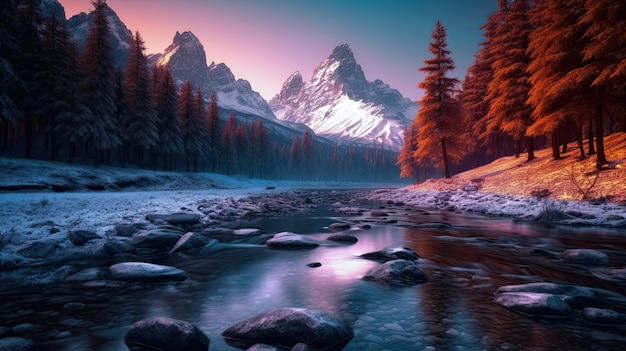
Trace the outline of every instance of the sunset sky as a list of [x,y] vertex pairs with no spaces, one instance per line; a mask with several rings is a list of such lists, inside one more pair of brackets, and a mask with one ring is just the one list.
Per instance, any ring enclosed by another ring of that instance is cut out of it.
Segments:
[[[208,62],[226,63],[237,77],[249,80],[253,88],[268,100],[280,91],[283,82],[298,69],[305,80],[309,80],[315,67],[325,59],[337,45],[348,43],[368,80],[380,79],[412,100],[416,100],[422,95],[416,86],[423,79],[418,70],[423,60],[429,58],[428,45],[435,22],[439,19],[446,28],[448,36],[448,46],[458,68],[452,75],[463,80],[467,68],[473,61],[473,55],[478,49],[478,43],[483,41],[479,27],[484,24],[488,15],[497,9],[497,0],[396,0],[390,1],[372,0],[186,0],[107,0],[108,4],[133,32],[138,29],[146,43],[148,53],[163,52],[172,41],[176,31],[192,31],[205,47]],[[80,12],[92,11],[90,0],[58,0],[64,6],[68,18]]]

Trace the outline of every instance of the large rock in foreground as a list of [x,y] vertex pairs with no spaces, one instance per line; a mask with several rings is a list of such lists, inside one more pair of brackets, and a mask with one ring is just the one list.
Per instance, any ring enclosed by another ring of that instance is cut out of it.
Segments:
[[428,281],[428,275],[419,269],[414,261],[408,260],[398,260],[388,261],[369,271],[363,278],[365,280],[375,281],[395,285],[402,285],[402,286],[419,284]]
[[560,259],[566,261],[579,263],[583,263],[601,265],[609,265],[609,259],[608,255],[603,252],[597,250],[591,249],[570,249],[562,252],[559,256]]
[[136,282],[153,282],[176,281],[182,281],[188,279],[188,274],[184,271],[174,267],[154,264],[141,262],[124,262],[111,265],[109,269],[113,279],[118,280]]
[[322,311],[298,308],[281,308],[267,311],[235,325],[225,330],[222,334],[227,344],[235,347],[246,348],[259,343],[273,346],[281,349],[294,347],[298,343],[306,344],[311,350],[327,351],[340,350],[354,337],[352,328],[334,317]]
[[210,340],[205,334],[192,324],[188,322],[164,317],[156,317],[154,318],[147,318],[137,322],[132,325],[126,335],[124,341],[131,351],[176,351],[180,350],[191,351],[208,351]]

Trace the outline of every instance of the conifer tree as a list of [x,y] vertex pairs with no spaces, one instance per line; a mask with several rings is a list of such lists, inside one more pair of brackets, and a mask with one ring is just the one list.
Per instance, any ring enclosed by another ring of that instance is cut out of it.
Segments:
[[15,92],[22,88],[23,82],[13,64],[19,50],[19,46],[17,40],[17,29],[15,23],[17,4],[16,0],[0,1],[0,39],[0,75],[0,150],[8,149],[9,130],[18,124],[21,114],[14,98]]
[[289,150],[288,166],[289,174],[292,179],[299,179],[301,172],[301,153],[297,137],[294,135],[291,146]]
[[65,22],[59,20],[55,15],[45,18],[42,34],[42,48],[43,59],[41,68],[37,74],[38,78],[42,83],[42,91],[40,113],[42,117],[42,127],[46,135],[46,146],[49,150],[51,160],[55,160],[57,151],[56,130],[59,116],[72,110],[72,89],[77,80],[72,75],[72,58],[75,50],[69,36]]
[[446,178],[450,178],[449,164],[459,162],[467,153],[469,141],[462,122],[463,118],[459,102],[454,96],[456,87],[459,83],[458,79],[448,77],[447,74],[454,69],[454,62],[450,56],[451,51],[447,49],[446,30],[438,20],[432,33],[432,41],[429,46],[429,50],[435,57],[424,60],[424,66],[419,69],[426,74],[424,79],[418,86],[424,90],[424,96],[419,100],[420,107],[414,123],[420,127],[416,139],[410,142],[416,143],[414,156],[419,164],[425,164],[430,161],[442,167]]
[[238,166],[236,170],[236,174],[252,176],[251,172],[254,170],[251,157],[251,147],[249,138],[244,126],[242,125],[237,125],[234,138],[237,158],[237,162],[236,163]]
[[128,135],[130,143],[136,150],[138,154],[137,159],[141,168],[143,164],[144,153],[155,150],[159,138],[157,125],[158,121],[157,114],[154,108],[153,96],[150,92],[151,88],[150,79],[150,73],[147,59],[144,53],[145,49],[145,44],[138,30],[135,32],[124,75],[124,88],[128,111],[126,115],[127,119],[124,124],[125,130],[125,134]]
[[177,112],[179,100],[178,93],[171,71],[168,66],[159,67],[155,66],[153,76],[156,82],[156,91],[154,92],[155,104],[155,108],[158,120],[159,143],[158,143],[163,159],[164,170],[172,170],[175,163],[175,156],[182,154],[184,149],[183,144],[181,129]]
[[207,124],[208,142],[208,155],[210,159],[211,169],[212,172],[216,172],[220,161],[221,151],[221,130],[219,116],[219,108],[216,94],[212,93],[210,96],[207,119],[206,126]]
[[89,31],[81,61],[85,68],[85,76],[83,90],[89,98],[86,102],[87,107],[91,110],[92,120],[88,122],[92,125],[91,131],[93,134],[88,136],[90,143],[95,149],[94,161],[97,166],[100,162],[104,152],[116,147],[121,143],[118,134],[119,122],[116,116],[115,70],[111,40],[111,34],[106,13],[106,0],[92,0],[94,18],[89,25]]
[[398,160],[396,164],[400,165],[401,168],[400,177],[405,178],[414,178],[416,181],[418,177],[418,166],[416,158],[413,155],[417,149],[417,140],[418,128],[414,122],[411,126],[405,126],[404,133],[404,139],[405,141],[401,150],[398,156]]
[[492,41],[490,52],[492,59],[493,78],[488,85],[488,99],[490,103],[488,115],[487,130],[499,129],[511,136],[518,142],[517,154],[521,153],[521,142],[524,137],[526,138],[527,161],[534,159],[534,140],[531,136],[525,137],[526,131],[531,122],[532,108],[526,104],[530,88],[529,75],[527,71],[530,59],[526,53],[529,41],[529,36],[532,30],[528,15],[529,8],[528,0],[515,0],[509,5],[504,2],[499,11],[504,13],[502,20],[498,25],[499,29]]
[[36,128],[39,123],[42,102],[40,98],[43,92],[43,84],[38,74],[43,64],[43,55],[41,51],[41,36],[40,29],[43,23],[41,11],[41,0],[21,0],[18,5],[17,16],[17,41],[21,47],[14,54],[13,63],[19,76],[24,83],[21,90],[15,96],[17,105],[21,111],[21,127],[25,142],[24,157],[31,158]]
[[237,127],[237,123],[234,111],[232,112],[228,119],[221,138],[221,142],[223,154],[222,163],[223,170],[225,174],[230,175],[235,174],[239,169],[237,150],[236,146],[235,135]]
[[251,140],[251,160],[253,176],[262,178],[267,176],[268,172],[268,164],[270,163],[269,156],[268,135],[263,123],[263,119],[259,118],[253,129]]
[[567,1],[553,1],[538,3],[531,13],[531,19],[535,27],[530,36],[528,54],[532,60],[528,67],[531,85],[528,102],[533,107],[533,122],[527,130],[528,135],[535,136],[551,134],[553,154],[554,159],[560,159],[558,130],[565,124],[574,123],[578,131],[578,136],[581,155],[581,159],[585,157],[582,147],[582,123],[594,114],[595,96],[593,89],[589,86],[571,84],[567,78],[570,72],[580,67],[583,60],[582,51],[586,42],[583,37],[585,28],[577,23],[583,12],[585,0],[569,0]]
[[314,137],[308,129],[303,133],[301,141],[300,151],[301,157],[301,164],[306,180],[314,180],[317,175],[317,163],[318,163]]

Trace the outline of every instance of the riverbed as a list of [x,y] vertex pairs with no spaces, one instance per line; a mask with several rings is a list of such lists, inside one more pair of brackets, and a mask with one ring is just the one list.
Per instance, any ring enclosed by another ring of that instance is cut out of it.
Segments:
[[[211,339],[210,350],[236,350],[222,341],[221,332],[233,324],[269,309],[283,307],[304,307],[326,311],[353,327],[356,336],[343,350],[615,350],[626,344],[626,326],[597,326],[586,323],[579,317],[563,319],[532,318],[514,313],[493,303],[494,293],[501,285],[548,282],[586,286],[618,293],[626,292],[626,281],[605,279],[594,273],[598,266],[566,262],[559,259],[558,253],[570,248],[591,248],[607,253],[611,267],[624,267],[626,263],[626,231],[593,227],[578,228],[521,223],[506,219],[415,208],[404,205],[352,200],[350,192],[326,198],[316,190],[317,195],[309,211],[279,216],[263,217],[227,223],[232,228],[258,228],[261,234],[230,240],[229,244],[193,253],[180,253],[154,258],[156,262],[177,267],[189,273],[191,278],[180,283],[142,284],[54,284],[38,287],[2,286],[0,309],[3,319],[2,326],[10,327],[13,332],[41,343],[43,350],[126,350],[122,339],[131,324],[146,317],[163,316],[190,321]],[[430,277],[426,283],[413,286],[392,286],[361,280],[366,272],[381,263],[358,256],[390,246],[411,248],[420,255],[417,265]],[[313,249],[271,249],[262,244],[264,238],[281,231],[291,231],[317,240],[322,245]],[[348,231],[359,239],[354,245],[325,240],[332,232],[326,228],[336,222],[346,222],[354,228]],[[616,298],[610,301],[611,308],[624,316],[626,312],[626,299]],[[344,206],[337,206],[337,197],[344,200]],[[320,267],[309,267],[309,263],[320,263]],[[536,248],[547,254],[536,255]]]

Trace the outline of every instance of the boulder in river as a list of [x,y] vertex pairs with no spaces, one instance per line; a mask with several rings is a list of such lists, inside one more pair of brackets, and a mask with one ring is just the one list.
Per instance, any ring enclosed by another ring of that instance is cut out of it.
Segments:
[[175,252],[179,252],[194,249],[201,248],[211,244],[217,242],[217,240],[206,236],[200,233],[192,232],[188,232],[183,235],[176,243],[169,252],[171,254]]
[[399,259],[386,262],[366,273],[363,279],[383,283],[403,286],[419,284],[428,281],[428,275],[418,268],[415,262],[410,260]]
[[607,307],[607,303],[596,289],[582,286],[550,283],[546,282],[504,286],[497,289],[495,296],[494,302],[501,306],[527,316],[558,317],[567,317],[579,313],[574,310],[581,310],[586,307],[603,308]]
[[227,344],[240,348],[246,348],[256,344],[265,344],[282,349],[295,347],[299,343],[306,344],[311,350],[329,351],[340,350],[353,338],[354,333],[351,327],[326,312],[302,308],[280,308],[267,311],[236,324],[225,330],[222,334]]
[[333,223],[328,226],[328,229],[334,231],[343,231],[351,229],[351,225],[347,223],[337,222],[338,223]]
[[314,248],[320,245],[318,242],[308,237],[302,235],[289,232],[282,232],[276,234],[270,239],[266,241],[266,245],[271,248]]
[[29,339],[24,338],[20,337],[7,337],[5,338],[0,338],[0,350],[15,351],[27,351],[36,350],[36,346],[35,342]]
[[209,348],[210,340],[204,333],[191,323],[185,321],[164,317],[153,317],[144,319],[137,322],[131,326],[124,339],[125,344],[133,351],[152,351],[156,350],[169,351],[185,350],[186,351],[207,351]]
[[118,280],[136,282],[153,282],[176,281],[180,281],[188,279],[188,274],[184,271],[174,267],[141,262],[121,262],[108,267],[113,279]]
[[352,243],[352,244],[358,242],[358,238],[355,236],[351,234],[347,233],[338,233],[328,236],[327,240],[339,242]]
[[159,249],[164,250],[169,249],[175,245],[184,234],[183,232],[177,230],[158,228],[156,229],[140,231],[133,236],[132,242],[132,246],[139,248]]
[[410,248],[400,247],[389,247],[382,250],[368,253],[361,255],[360,257],[368,259],[376,260],[381,261],[387,261],[399,259],[410,260],[418,260],[419,258],[418,254]]
[[79,229],[80,230],[73,230],[69,233],[68,237],[71,242],[76,246],[82,246],[86,243],[91,240],[98,239],[99,237],[97,234],[91,231],[87,230],[83,230]]
[[609,265],[609,259],[608,255],[603,252],[597,250],[591,249],[570,249],[564,251],[558,256],[561,260],[573,262],[582,263],[602,265]]
[[604,325],[622,325],[626,324],[626,319],[622,318],[620,314],[615,311],[608,309],[601,309],[589,307],[583,309],[582,313],[582,317],[584,321],[591,324]]
[[591,271],[593,275],[602,279],[626,281],[626,268],[610,268],[608,269],[596,269]]

